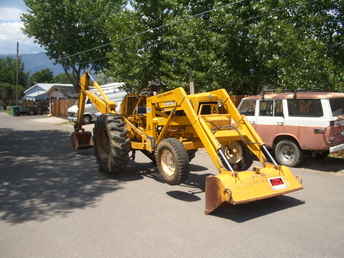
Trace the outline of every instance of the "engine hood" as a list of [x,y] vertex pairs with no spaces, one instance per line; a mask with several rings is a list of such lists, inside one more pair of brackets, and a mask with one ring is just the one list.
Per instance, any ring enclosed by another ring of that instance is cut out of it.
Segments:
[[70,107],[67,109],[67,112],[73,113],[77,113],[78,109],[78,106],[76,105],[74,105]]

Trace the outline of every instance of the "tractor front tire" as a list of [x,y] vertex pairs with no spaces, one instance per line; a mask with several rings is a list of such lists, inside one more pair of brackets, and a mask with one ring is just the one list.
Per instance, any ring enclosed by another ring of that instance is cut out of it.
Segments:
[[102,115],[97,118],[94,129],[94,144],[95,154],[99,167],[100,171],[110,174],[117,174],[126,167],[129,160],[130,143],[130,139],[128,137],[128,132],[126,128],[125,123],[120,115],[116,114],[105,114],[107,115]]
[[189,157],[187,152],[181,142],[174,138],[166,138],[159,143],[157,148],[155,152],[155,158],[158,169],[162,177],[164,178],[165,182],[171,185],[177,185],[181,183],[186,180],[189,174]]

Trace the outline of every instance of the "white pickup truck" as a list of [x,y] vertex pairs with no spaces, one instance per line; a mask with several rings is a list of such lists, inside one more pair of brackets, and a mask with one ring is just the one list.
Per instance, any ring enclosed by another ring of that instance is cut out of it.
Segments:
[[[105,93],[110,99],[111,100],[115,102],[117,106],[117,111],[119,112],[120,105],[122,101],[127,94],[123,89],[121,89],[124,85],[124,83],[118,82],[114,83],[112,83],[101,85],[102,88]],[[84,115],[83,120],[84,118],[84,123],[87,124],[94,122],[96,118],[96,116],[100,114],[97,110],[93,105],[90,100],[87,99],[86,102]],[[67,111],[68,113],[68,120],[72,121],[76,121],[77,117],[78,107],[77,102],[73,106],[69,107]],[[92,89],[89,91],[94,91],[95,94],[97,94],[97,91]]]

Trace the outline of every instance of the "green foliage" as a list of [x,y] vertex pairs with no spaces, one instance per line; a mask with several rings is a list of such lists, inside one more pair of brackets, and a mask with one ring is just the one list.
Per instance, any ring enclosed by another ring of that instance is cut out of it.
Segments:
[[31,84],[42,83],[48,83],[52,82],[54,77],[53,76],[53,72],[49,69],[44,69],[42,70],[37,72],[33,74],[30,78]]
[[[344,62],[343,29],[344,0],[311,1],[301,0],[267,0],[238,2],[233,0],[221,1],[214,0],[180,1],[172,0],[154,1],[132,0],[132,9],[113,15],[107,24],[107,30],[111,38],[113,49],[108,55],[110,63],[109,73],[118,81],[126,81],[131,90],[139,90],[147,86],[149,81],[158,80],[166,82],[168,88],[187,85],[193,80],[197,91],[209,90],[223,87],[235,94],[254,94],[265,88],[294,89],[298,88],[332,90],[344,90],[343,71]],[[213,8],[217,9],[194,17],[193,15]]]
[[[111,38],[113,49],[108,56],[110,60],[110,70],[109,74],[116,80],[126,82],[127,90],[133,89],[137,91],[148,86],[150,81],[161,79],[163,75],[162,62],[163,57],[162,52],[166,47],[163,36],[167,32],[164,26],[165,22],[173,14],[170,14],[177,2],[164,0],[160,1],[149,0],[147,1],[132,1],[133,10],[128,10],[124,11],[119,15],[113,15],[107,25],[108,32]],[[143,33],[142,32],[158,27],[160,28]]]
[[[7,57],[8,58],[0,59],[0,82],[5,82],[11,84],[15,84],[16,82],[16,68],[17,64],[16,63],[16,59],[11,58]],[[18,84],[25,86],[27,85],[28,74],[24,72],[24,65],[19,59],[18,68]]]
[[64,73],[62,73],[57,75],[53,78],[53,82],[65,84],[69,84],[72,83],[72,82],[68,76]]
[[[68,0],[25,0],[25,3],[28,8],[28,12],[23,14],[21,18],[24,24],[24,31],[29,37],[33,37],[36,42],[45,48],[49,57],[64,66],[65,71],[77,87],[81,72],[87,69],[98,70],[106,64],[105,53],[110,49],[106,47],[96,49],[76,55],[74,53],[91,49],[109,42],[104,26],[110,15],[119,11],[124,3],[124,0],[76,0],[72,1]],[[67,56],[71,57],[65,58]]]
[[18,62],[18,85],[16,88],[16,60],[12,58],[6,57],[8,58],[0,59],[0,102],[6,105],[13,104],[15,103],[16,95],[16,90],[17,92],[18,99],[20,98],[25,87],[27,83],[28,74],[24,72],[24,66],[22,62]]
[[[221,88],[225,88],[234,94],[254,94],[265,88],[292,89],[302,88],[309,89],[344,90],[344,40],[343,36],[344,12],[344,0],[320,0],[316,1],[298,0],[258,0],[254,1],[218,0],[130,0],[130,8],[124,8],[126,1],[122,0],[46,0],[25,0],[30,11],[22,17],[26,33],[47,49],[47,55],[63,65],[69,79],[76,85],[83,70],[92,68],[96,71],[108,68],[107,73],[116,81],[125,81],[128,91],[139,91],[148,86],[151,81],[161,81],[165,83],[161,90],[182,86],[186,87],[193,80],[197,92]],[[70,54],[70,58],[62,58]]]
[[4,82],[0,82],[0,104],[5,105],[11,105],[15,104],[16,100],[16,94],[18,97],[18,101],[20,98],[20,96],[22,96],[24,89],[25,88],[21,85],[17,85],[17,88],[15,84],[11,84]]

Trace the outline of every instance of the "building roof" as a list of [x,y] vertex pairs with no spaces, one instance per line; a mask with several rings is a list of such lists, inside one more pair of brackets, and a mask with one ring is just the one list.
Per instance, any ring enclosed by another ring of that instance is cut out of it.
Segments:
[[47,91],[47,94],[50,96],[53,92],[55,90],[59,91],[61,93],[66,97],[77,97],[78,95],[79,94],[75,91],[74,87],[66,87],[65,85],[57,84],[56,84]]
[[24,95],[25,94],[33,89],[33,88],[38,87],[47,92],[47,91],[54,86],[69,87],[73,87],[73,85],[71,84],[52,83],[37,83],[35,84],[24,91]]

